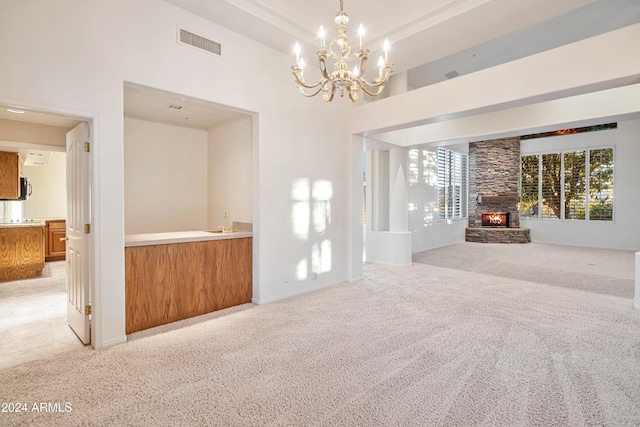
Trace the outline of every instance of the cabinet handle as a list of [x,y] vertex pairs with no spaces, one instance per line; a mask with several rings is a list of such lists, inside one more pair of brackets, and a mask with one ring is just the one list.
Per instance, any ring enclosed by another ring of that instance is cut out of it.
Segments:
[[68,237],[63,237],[58,239],[61,241],[68,241]]

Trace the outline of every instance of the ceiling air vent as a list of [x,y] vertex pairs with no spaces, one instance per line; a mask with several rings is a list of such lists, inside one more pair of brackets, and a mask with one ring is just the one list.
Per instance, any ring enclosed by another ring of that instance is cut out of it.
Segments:
[[178,39],[180,44],[185,44],[205,51],[218,56],[221,56],[221,44],[185,30],[179,27]]
[[447,79],[451,79],[456,77],[460,75],[456,70],[453,70],[445,74],[445,76]]

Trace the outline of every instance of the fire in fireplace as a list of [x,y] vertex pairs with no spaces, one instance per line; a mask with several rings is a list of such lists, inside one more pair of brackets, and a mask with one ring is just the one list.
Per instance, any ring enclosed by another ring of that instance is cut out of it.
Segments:
[[481,223],[482,227],[509,227],[509,213],[492,213],[488,214],[482,214]]

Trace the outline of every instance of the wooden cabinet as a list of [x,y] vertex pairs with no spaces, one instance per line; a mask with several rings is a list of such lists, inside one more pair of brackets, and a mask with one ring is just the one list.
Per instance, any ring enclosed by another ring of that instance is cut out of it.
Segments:
[[130,247],[125,247],[125,278],[126,330],[127,334],[183,319],[250,302],[252,297],[252,238],[235,238],[229,239]]
[[0,227],[0,281],[13,280],[35,277],[37,273],[44,268],[44,228],[41,224],[40,226],[16,226]]
[[20,185],[21,165],[18,153],[12,152],[0,152],[0,199],[17,199],[20,195]]
[[51,261],[64,260],[66,253],[66,220],[47,220],[45,227],[45,261]]

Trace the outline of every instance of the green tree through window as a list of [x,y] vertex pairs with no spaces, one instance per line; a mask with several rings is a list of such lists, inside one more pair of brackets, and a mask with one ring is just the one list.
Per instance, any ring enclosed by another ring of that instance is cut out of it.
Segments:
[[589,218],[592,220],[598,220],[611,221],[613,218],[613,149],[598,149],[589,151],[589,157],[590,170],[589,177]]

